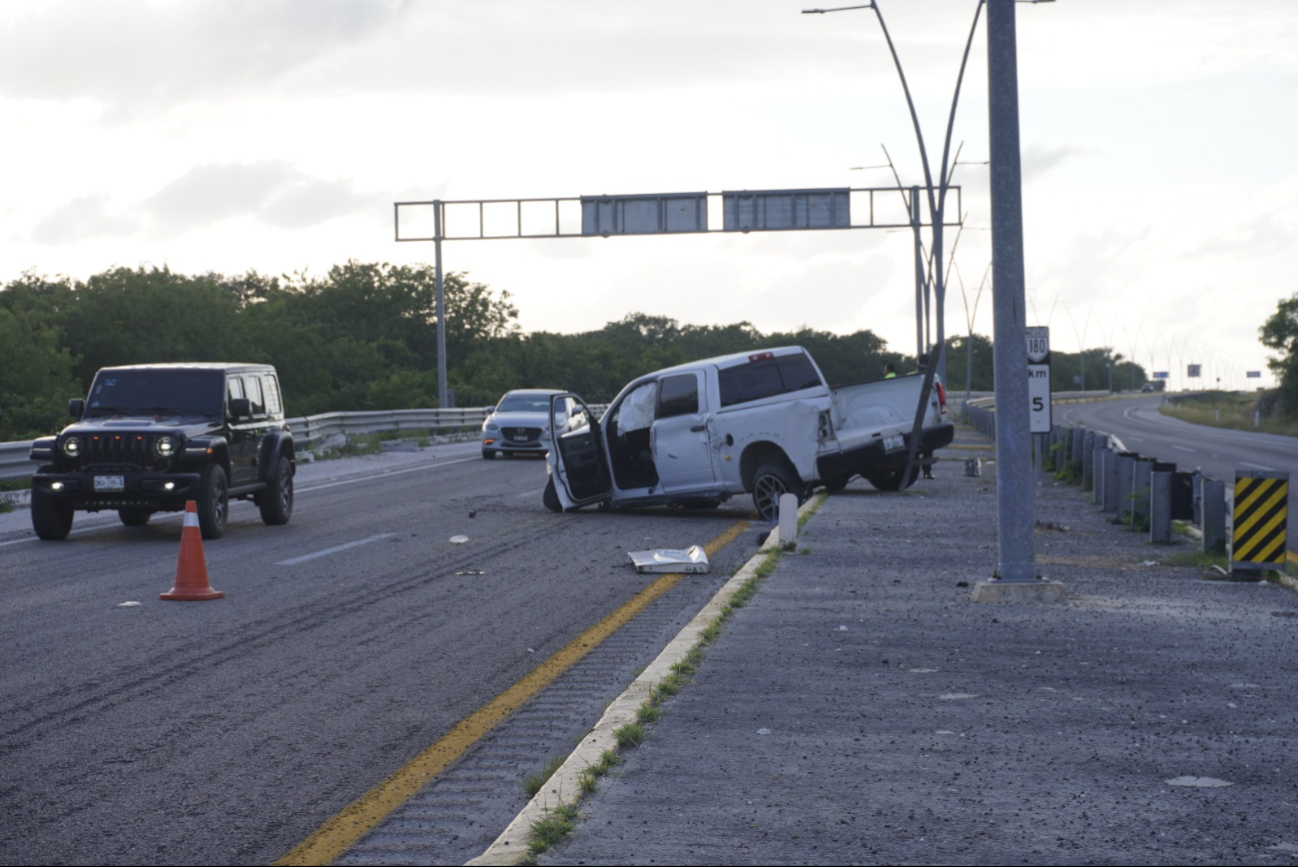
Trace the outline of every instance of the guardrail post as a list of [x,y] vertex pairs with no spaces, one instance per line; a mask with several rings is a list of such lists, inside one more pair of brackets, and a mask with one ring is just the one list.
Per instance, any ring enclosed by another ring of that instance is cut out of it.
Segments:
[[1083,439],[1081,457],[1081,471],[1083,490],[1092,493],[1091,500],[1092,504],[1096,503],[1094,477],[1096,438],[1094,432],[1086,431]]
[[1225,482],[1201,476],[1200,499],[1203,552],[1213,554],[1225,552],[1226,535]]
[[1072,431],[1069,456],[1071,469],[1074,476],[1078,476],[1083,473],[1085,460],[1085,429],[1081,427],[1074,427]]
[[1150,506],[1150,542],[1157,544],[1169,544],[1172,540],[1172,486],[1173,472],[1158,470],[1151,473]]
[[1134,489],[1134,466],[1139,455],[1129,452],[1125,452],[1118,455],[1117,484],[1114,494],[1116,501],[1116,518],[1115,523],[1126,523],[1130,521],[1132,513],[1132,497]]
[[1103,510],[1104,503],[1105,477],[1107,465],[1105,455],[1111,452],[1108,436],[1096,434],[1092,456],[1092,502]]
[[1102,485],[1102,512],[1107,513],[1117,513],[1121,502],[1119,485],[1120,481],[1120,455],[1111,449],[1106,449],[1103,454]]
[[1154,463],[1153,458],[1138,458],[1133,464],[1132,494],[1131,509],[1131,529],[1140,531],[1145,529],[1151,517],[1151,496],[1152,474]]

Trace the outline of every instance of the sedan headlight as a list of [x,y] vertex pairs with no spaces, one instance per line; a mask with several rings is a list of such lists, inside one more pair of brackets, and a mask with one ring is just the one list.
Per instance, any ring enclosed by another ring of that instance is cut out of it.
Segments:
[[494,422],[488,420],[484,424],[484,430],[491,431],[498,431],[499,429],[498,425]]
[[69,436],[63,440],[62,449],[65,455],[70,458],[75,458],[79,456],[81,448],[81,443],[79,437],[73,436]]
[[154,448],[156,452],[160,457],[169,458],[174,455],[178,444],[173,436],[162,436],[155,441]]

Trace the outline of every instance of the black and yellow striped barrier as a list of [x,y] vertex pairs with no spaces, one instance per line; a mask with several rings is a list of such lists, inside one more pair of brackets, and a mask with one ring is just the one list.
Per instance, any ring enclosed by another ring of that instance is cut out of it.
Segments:
[[1232,575],[1238,571],[1259,571],[1266,568],[1281,569],[1286,561],[1286,548],[1288,472],[1237,471],[1234,492],[1233,527],[1231,538],[1231,567]]

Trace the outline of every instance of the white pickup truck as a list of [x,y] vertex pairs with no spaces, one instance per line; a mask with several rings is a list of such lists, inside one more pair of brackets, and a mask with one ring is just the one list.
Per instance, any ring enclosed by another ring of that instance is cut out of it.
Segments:
[[[789,491],[802,499],[816,485],[839,490],[858,474],[885,491],[903,488],[924,375],[914,374],[830,389],[807,350],[795,346],[724,356],[680,365],[640,377],[625,386],[596,423],[578,395],[557,394],[552,401],[573,397],[591,419],[591,425],[562,433],[552,426],[544,504],[556,512],[595,504],[618,507],[670,504],[710,508],[736,494],[751,493],[756,510],[765,521],[777,518],[779,495]],[[925,455],[952,442],[954,428],[942,418],[945,408],[939,385],[926,401],[917,454]],[[911,463],[910,482],[919,470]]]

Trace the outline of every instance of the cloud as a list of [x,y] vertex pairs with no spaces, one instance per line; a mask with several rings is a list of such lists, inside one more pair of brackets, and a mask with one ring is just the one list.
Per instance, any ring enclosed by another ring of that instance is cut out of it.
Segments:
[[46,245],[70,245],[97,238],[131,235],[139,229],[139,219],[135,215],[112,213],[109,207],[110,198],[99,193],[76,198],[42,218],[30,229],[29,240]]
[[1293,246],[1293,232],[1280,225],[1275,213],[1260,213],[1249,220],[1238,224],[1217,237],[1201,242],[1186,253],[1193,257],[1214,256],[1224,254],[1238,255],[1251,258],[1273,255]]
[[1048,148],[1035,145],[1023,149],[1021,157],[1021,167],[1024,184],[1037,179],[1073,159],[1092,156],[1096,153],[1094,149],[1067,146]]
[[357,43],[396,22],[407,4],[398,0],[213,0],[162,3],[145,0],[97,0],[93,3],[53,0],[8,13],[0,24],[0,96],[54,100],[91,99],[102,103],[111,115],[155,111],[192,98],[216,98],[233,93],[253,93],[323,55]]
[[77,198],[43,217],[30,232],[29,240],[46,245],[70,244],[100,238],[132,235],[171,238],[228,220],[250,218],[275,228],[292,230],[312,227],[340,217],[381,207],[384,219],[390,218],[390,194],[360,191],[351,180],[324,180],[305,174],[285,161],[263,161],[254,163],[204,164],[170,181],[153,195],[115,213],[107,195],[97,194]]

